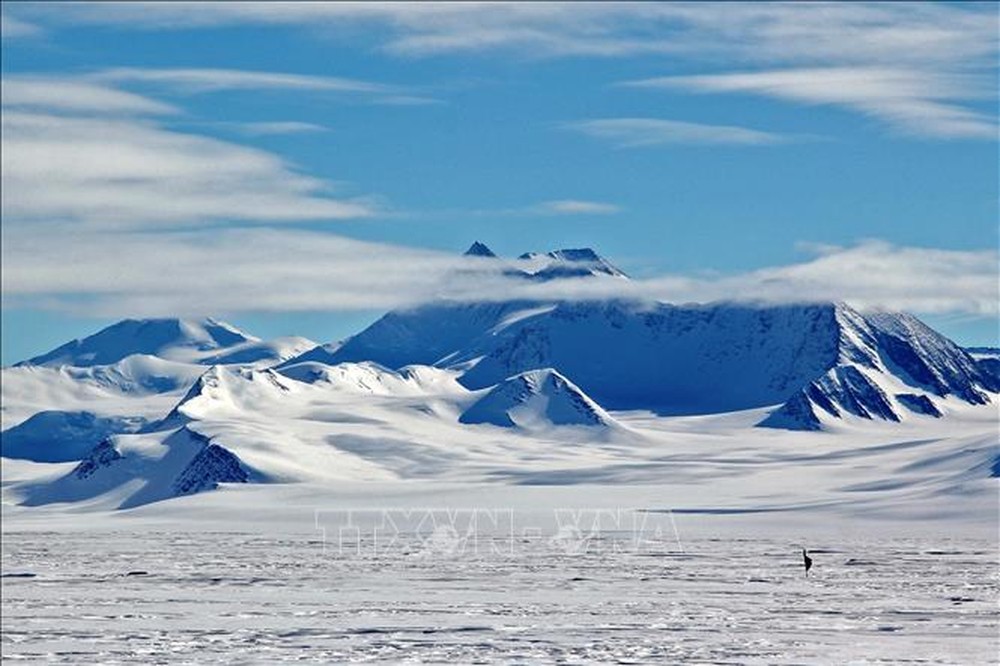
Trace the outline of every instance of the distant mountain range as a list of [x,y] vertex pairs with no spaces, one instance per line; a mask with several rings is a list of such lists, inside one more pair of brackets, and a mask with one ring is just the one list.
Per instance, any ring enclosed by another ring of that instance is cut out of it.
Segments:
[[[359,452],[381,451],[393,459],[405,438],[394,422],[415,418],[431,427],[506,429],[534,434],[569,427],[581,437],[627,437],[630,430],[615,419],[616,412],[646,410],[656,417],[710,415],[762,409],[757,426],[790,430],[824,430],[836,425],[946,418],[953,405],[990,405],[1000,391],[1000,356],[994,348],[964,350],[908,313],[860,312],[843,303],[723,303],[679,305],[621,300],[583,301],[515,301],[480,303],[442,301],[390,313],[343,342],[320,345],[300,337],[263,341],[219,320],[152,319],[123,321],[4,370],[3,456],[44,462],[78,462],[75,468],[58,479],[29,487],[22,500],[28,504],[75,501],[117,491],[123,507],[212,488],[221,483],[309,478],[327,465],[368,478],[386,473],[357,460]],[[529,280],[628,280],[625,274],[593,250],[584,248],[525,254],[502,269]],[[314,448],[324,437],[324,423],[349,423],[357,400],[373,401],[385,418],[379,431],[393,436],[374,440],[338,434],[336,452]],[[498,263],[491,249],[477,241],[465,254]]]
[[201,320],[168,318],[160,319],[123,320],[81,340],[73,340],[45,354],[31,358],[15,365],[57,367],[62,366],[87,367],[113,364],[134,355],[154,356],[167,361],[191,362],[205,365],[238,363],[245,364],[277,362],[315,346],[313,342],[305,338],[291,337],[265,342],[230,325],[210,318]]

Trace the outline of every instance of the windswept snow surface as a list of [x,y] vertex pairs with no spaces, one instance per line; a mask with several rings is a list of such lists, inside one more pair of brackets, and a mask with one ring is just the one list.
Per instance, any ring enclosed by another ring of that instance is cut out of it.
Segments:
[[4,532],[3,647],[5,662],[148,664],[154,662],[217,664],[274,663],[673,663],[786,664],[902,663],[984,665],[997,663],[997,579],[995,539],[955,536],[941,537],[830,533],[809,538],[815,568],[804,578],[797,534],[745,533],[691,534],[689,517],[677,516],[679,546],[668,520],[665,534],[641,544],[624,532],[578,533],[567,523],[559,533],[501,534],[473,542],[454,539],[449,528],[396,534],[391,544],[380,549],[367,532],[354,542],[338,542],[314,527],[310,513],[303,510],[304,532],[177,532],[178,525],[139,518],[91,531]]
[[[370,363],[329,366],[306,363],[276,371],[216,366],[208,370],[165,416],[138,433],[113,435],[109,439],[122,454],[132,450],[139,466],[117,462],[108,469],[117,470],[73,486],[72,498],[107,508],[166,498],[158,491],[134,496],[133,484],[155,482],[158,488],[171,488],[181,470],[169,460],[189,462],[195,449],[174,446],[178,433],[187,430],[235,455],[251,482],[343,483],[356,481],[427,480],[517,485],[646,484],[668,487],[684,496],[683,509],[783,511],[822,506],[856,515],[914,513],[987,522],[996,516],[996,480],[990,476],[999,456],[995,405],[970,405],[953,396],[939,401],[942,418],[914,413],[904,422],[872,421],[848,414],[816,434],[754,427],[767,413],[767,408],[720,415],[664,418],[648,411],[606,411],[553,370],[518,375],[494,389],[471,392],[458,382],[460,371],[413,365],[396,371]],[[38,504],[67,502],[62,483],[40,475],[19,477],[5,469],[5,502]]]

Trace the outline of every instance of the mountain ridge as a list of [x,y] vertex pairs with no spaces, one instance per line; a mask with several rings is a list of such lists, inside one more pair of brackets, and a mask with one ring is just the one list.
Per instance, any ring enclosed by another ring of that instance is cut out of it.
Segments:
[[[476,303],[443,301],[391,311],[343,342],[315,346],[303,337],[265,341],[213,319],[125,320],[5,370],[2,455],[38,463],[79,461],[73,474],[24,486],[24,504],[78,501],[106,495],[125,507],[215,488],[218,484],[340,479],[418,478],[453,469],[484,469],[480,440],[504,452],[526,447],[526,461],[579,450],[582,443],[595,442],[594,455],[615,457],[617,450],[639,454],[664,426],[710,416],[769,437],[774,430],[840,432],[859,428],[924,427],[967,409],[992,404],[1000,390],[1000,357],[990,349],[966,351],[910,314],[882,310],[862,311],[840,302],[762,303],[725,301],[685,305],[611,298],[600,300],[504,300]],[[527,279],[554,267],[559,279],[616,280],[628,277],[587,247],[528,255],[503,265],[484,244],[473,244],[469,262],[506,270],[520,262]],[[497,478],[592,478],[569,468],[535,477],[511,467],[492,469]],[[618,467],[635,479],[644,473],[627,460]],[[436,443],[438,436],[452,441],[449,449]]]

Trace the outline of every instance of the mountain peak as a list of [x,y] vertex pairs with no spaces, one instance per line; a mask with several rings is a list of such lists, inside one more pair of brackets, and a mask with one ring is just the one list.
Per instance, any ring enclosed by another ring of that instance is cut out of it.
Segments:
[[76,366],[82,367],[113,364],[132,354],[143,354],[157,356],[171,360],[190,360],[201,353],[219,350],[258,339],[227,323],[208,318],[204,319],[157,318],[153,319],[125,319],[109,326],[85,338],[71,341],[45,354],[34,357],[17,365]]
[[520,258],[542,264],[537,270],[533,271],[531,277],[537,280],[605,275],[614,277],[627,278],[626,274],[590,248],[567,248],[551,251],[543,255],[532,253],[527,253]]
[[591,248],[565,248],[548,252],[547,255],[554,259],[571,262],[595,262],[604,260]]
[[595,426],[607,427],[616,425],[614,419],[576,385],[553,368],[540,368],[511,376],[500,382],[461,415],[459,422],[469,424],[490,424],[504,427],[541,428],[557,425]]
[[464,256],[470,256],[492,258],[497,256],[490,248],[480,241],[475,241],[464,254]]

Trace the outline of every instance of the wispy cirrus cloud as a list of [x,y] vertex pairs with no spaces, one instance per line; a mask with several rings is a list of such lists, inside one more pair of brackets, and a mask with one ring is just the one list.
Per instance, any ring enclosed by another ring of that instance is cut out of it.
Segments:
[[561,198],[542,201],[519,206],[508,207],[466,209],[450,209],[429,211],[419,214],[420,217],[444,218],[493,217],[510,217],[514,218],[529,217],[541,218],[571,216],[581,216],[585,217],[614,215],[622,212],[623,208],[617,204],[601,201],[571,198]]
[[126,86],[137,86],[186,95],[239,91],[309,91],[361,97],[371,103],[389,105],[419,105],[438,104],[442,101],[411,87],[351,78],[282,72],[218,68],[153,68],[120,67],[101,70],[88,74],[85,79],[98,83]]
[[44,31],[38,26],[27,21],[15,18],[5,12],[0,15],[0,36],[4,39],[10,39],[28,37],[35,37],[41,35]]
[[400,89],[384,84],[347,78],[276,72],[212,68],[112,68],[91,74],[88,78],[98,82],[115,83],[140,83],[169,88],[178,92],[195,93],[235,90],[309,90],[354,93],[398,93]]
[[694,123],[656,118],[607,118],[571,122],[563,125],[565,129],[573,130],[594,138],[604,140],[619,148],[632,148],[673,144],[742,145],[747,146],[769,145],[784,142],[794,138],[772,133],[743,127]]
[[957,100],[989,99],[991,87],[979,77],[968,75],[946,75],[896,68],[874,67],[832,67],[772,70],[689,76],[668,76],[625,82],[626,86],[654,89],[686,90],[702,93],[744,93],[771,97],[803,104],[837,106],[872,116],[908,134],[941,138],[997,138],[998,126],[994,116],[958,105]]
[[318,124],[298,121],[262,121],[260,122],[229,122],[216,124],[243,134],[250,136],[278,135],[312,133],[330,131],[327,127]]
[[4,78],[3,91],[2,210],[5,228],[26,223],[72,222],[93,226],[187,225],[208,222],[278,223],[368,217],[379,209],[373,198],[336,196],[330,183],[301,173],[291,164],[273,153],[216,138],[175,130],[165,125],[163,117],[181,112],[176,107],[104,84],[64,78]]
[[653,54],[668,56],[687,70],[708,69],[696,76],[647,78],[635,84],[684,91],[763,95],[784,102],[831,105],[876,119],[898,134],[941,139],[993,139],[996,133],[998,35],[1000,16],[990,3],[416,3],[253,3],[235,2],[202,4],[178,3],[78,3],[53,10],[35,6],[31,19],[50,24],[112,24],[124,29],[186,29],[236,25],[300,26],[317,34],[374,41],[379,48],[402,57],[501,53],[521,58],[590,57],[617,58]]
[[181,2],[81,3],[58,7],[32,6],[31,16],[56,24],[111,24],[130,29],[184,29],[239,25],[298,26],[342,35],[345,28],[369,27],[382,47],[393,53],[412,55],[513,50],[536,57],[587,55],[614,57],[645,53],[670,53],[715,59],[732,58],[762,62],[790,61],[931,62],[987,57],[995,53],[995,13],[989,4],[803,3],[761,3],[719,4],[688,2],[668,3],[454,3],[450,2],[394,3],[343,2],[331,3],[290,2],[281,4],[250,2],[203,3]]
[[42,110],[52,113],[76,113],[110,115],[174,114],[180,112],[176,106],[104,85],[69,78],[20,76],[4,78],[0,84],[2,91],[2,104],[5,109],[27,109]]
[[621,211],[620,207],[611,203],[574,199],[561,199],[546,201],[529,208],[544,213],[559,215],[608,215],[615,214]]

